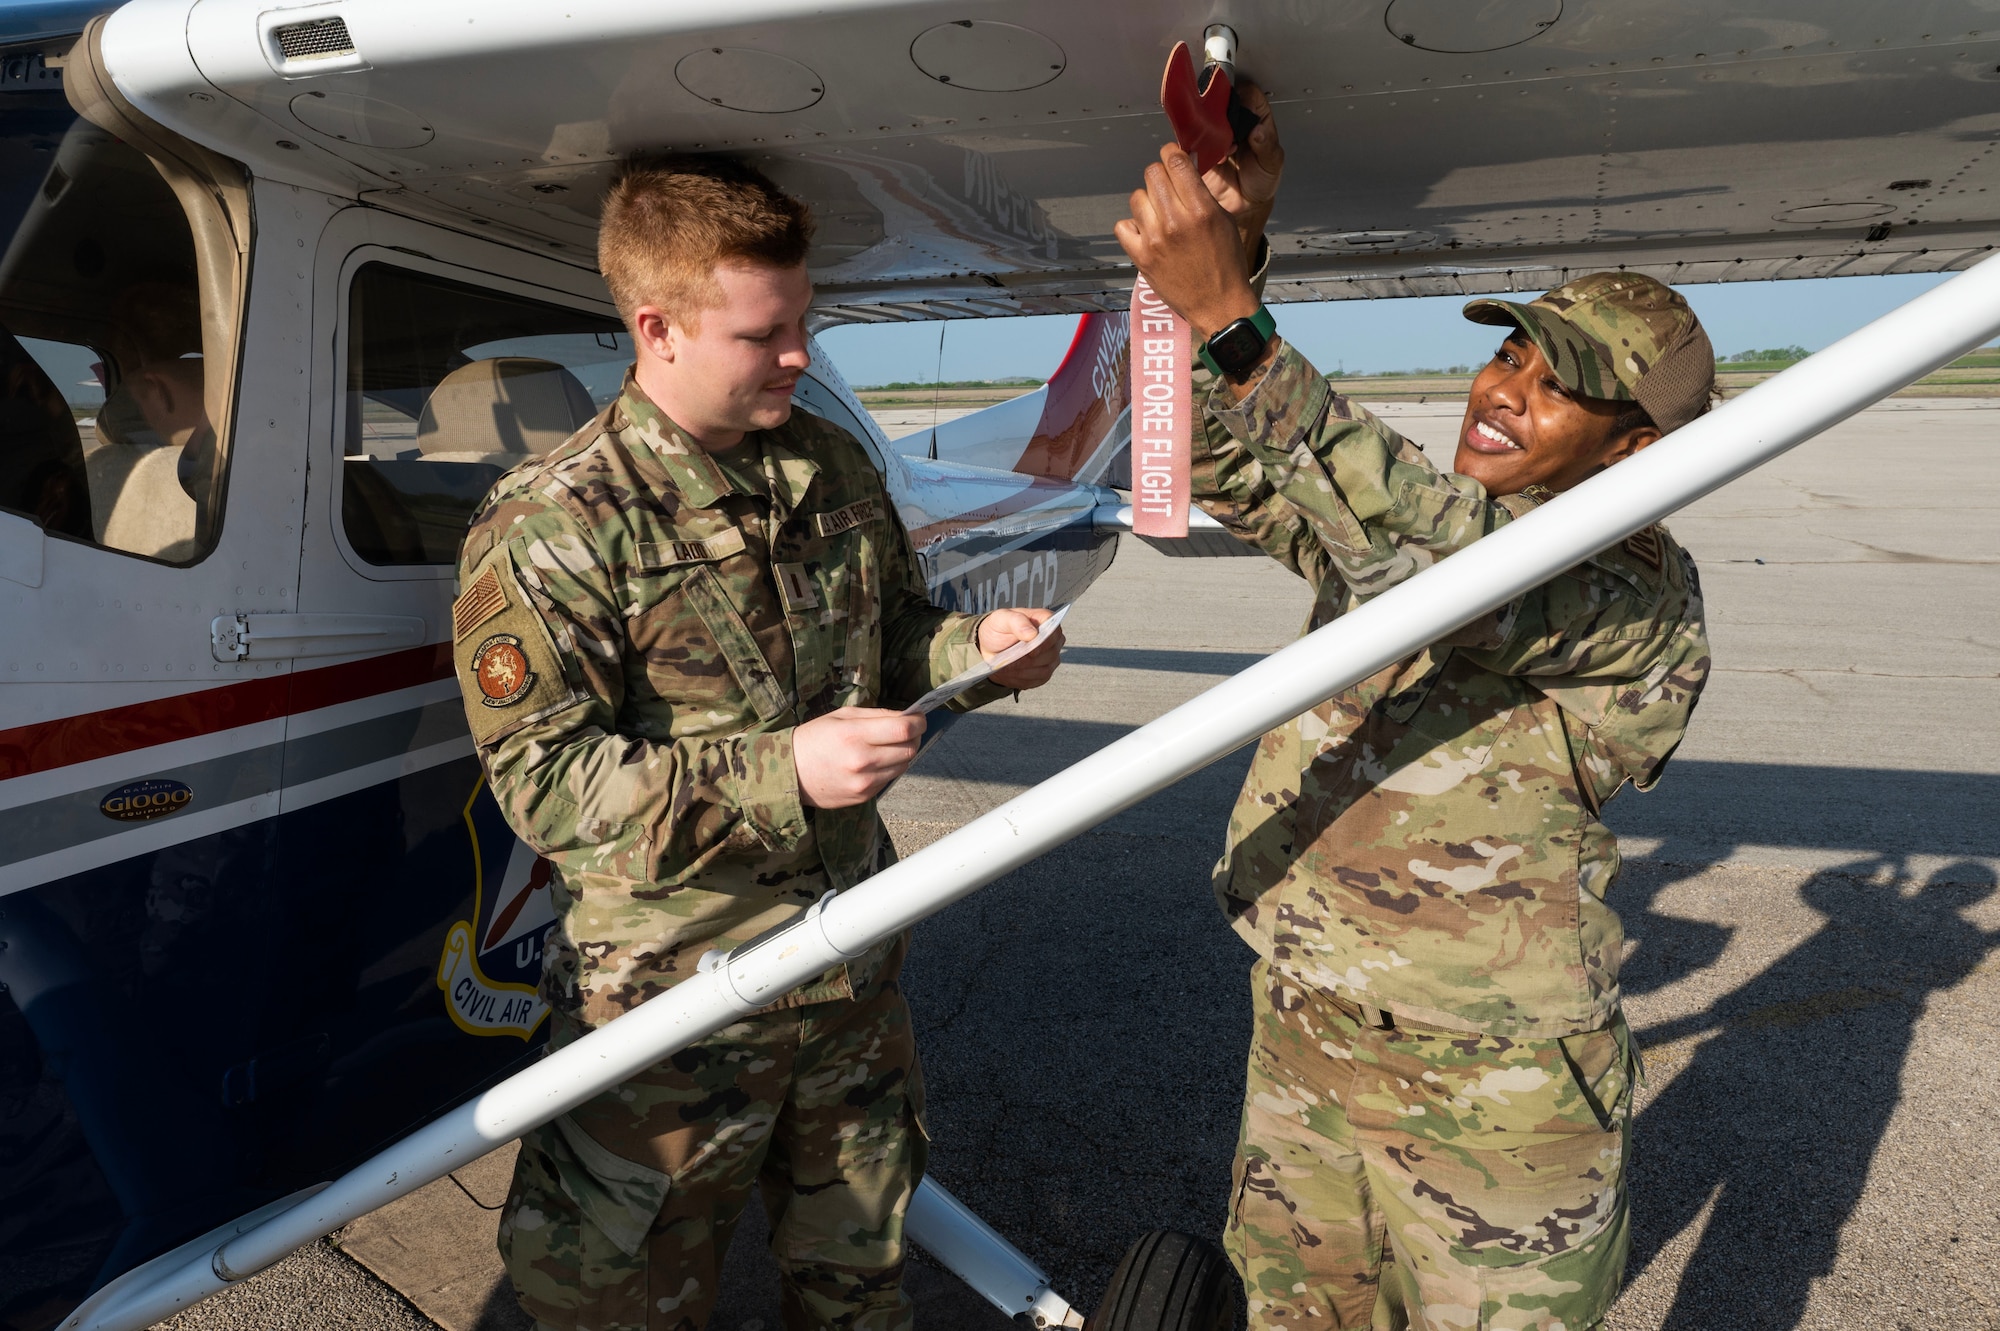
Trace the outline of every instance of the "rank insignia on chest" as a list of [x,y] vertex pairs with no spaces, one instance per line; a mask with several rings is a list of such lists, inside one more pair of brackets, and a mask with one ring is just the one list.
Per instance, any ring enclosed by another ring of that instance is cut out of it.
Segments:
[[512,706],[528,695],[536,680],[518,636],[502,633],[488,638],[479,645],[473,656],[471,668],[484,706],[497,708]]
[[787,612],[798,612],[820,608],[820,604],[813,581],[802,563],[779,563],[772,566],[781,599]]

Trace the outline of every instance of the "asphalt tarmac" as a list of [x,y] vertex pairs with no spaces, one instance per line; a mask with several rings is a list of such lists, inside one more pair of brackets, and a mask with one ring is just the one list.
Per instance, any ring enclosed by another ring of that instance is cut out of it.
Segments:
[[[1632,1173],[1636,1247],[1612,1331],[2000,1327],[2000,713],[2000,405],[1899,401],[1875,409],[1696,506],[1670,524],[1701,565],[1717,667],[1685,743],[1656,792],[1623,794],[1608,810],[1627,862],[1612,899],[1628,924],[1628,1015],[1646,1050]],[[1151,1227],[1216,1235],[1223,1217],[1247,1029],[1247,949],[1219,922],[1207,880],[1247,754],[1235,754],[919,926],[907,978],[928,1071],[933,1174],[1047,1269],[1072,1303],[1090,1308],[1126,1245]],[[1262,559],[1169,560],[1133,540],[1070,617],[1065,667],[1048,687],[958,722],[884,802],[898,845],[910,851],[1292,639],[1307,606],[1304,586]],[[506,1162],[490,1159],[166,1324],[181,1331],[357,1327],[499,1331],[523,1325],[496,1284],[489,1238]],[[747,1222],[715,1328],[776,1331],[768,1265]],[[914,1277],[923,1325],[956,1328],[1005,1324],[928,1266]],[[1449,448],[1458,410],[1412,404],[1383,412],[1426,446]]]

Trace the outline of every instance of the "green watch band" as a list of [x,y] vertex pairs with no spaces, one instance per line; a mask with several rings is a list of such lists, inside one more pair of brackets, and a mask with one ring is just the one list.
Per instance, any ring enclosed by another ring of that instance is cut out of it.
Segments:
[[[1251,317],[1237,320],[1218,332],[1199,347],[1197,354],[1205,366],[1218,376],[1229,377],[1253,366],[1275,334],[1275,320],[1267,308],[1261,305]],[[1223,354],[1218,358],[1217,349]]]

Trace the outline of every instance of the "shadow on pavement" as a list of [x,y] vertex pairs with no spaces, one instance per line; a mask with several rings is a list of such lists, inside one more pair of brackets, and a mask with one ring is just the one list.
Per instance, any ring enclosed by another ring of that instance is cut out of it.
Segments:
[[1222,925],[1210,896],[1208,871],[1222,819],[1218,810],[1211,836],[1090,832],[918,927],[906,975],[927,1075],[932,1172],[1051,1275],[1055,1290],[1086,1313],[1094,1306],[1124,1250],[1148,1229],[1174,1228],[1218,1238],[1227,1194],[1249,1030],[1248,949]]
[[[1813,1279],[1831,1268],[1840,1226],[1854,1210],[1897,1099],[1913,1026],[1931,994],[1962,981],[2000,941],[1961,915],[1995,891],[1993,822],[1972,812],[2000,807],[2000,777],[1681,761],[1657,794],[1620,796],[1609,819],[1623,835],[1660,839],[1659,851],[1631,864],[1612,898],[1641,947],[1627,976],[1629,994],[1654,992],[1717,961],[1734,929],[1657,912],[1657,898],[1676,881],[1755,845],[1852,856],[1810,877],[1799,891],[1826,922],[1807,940],[1698,1016],[1640,1032],[1646,1045],[1716,1031],[1639,1119],[1633,1173],[1636,1275],[1715,1198],[1717,1205],[1665,1326],[1674,1329],[1795,1326]],[[1239,752],[919,926],[908,977],[931,1088],[934,1170],[943,1181],[1054,1276],[1059,1293],[1088,1309],[1126,1246],[1145,1229],[1171,1227],[1217,1237],[1224,1212],[1248,1030],[1245,976],[1252,956],[1215,912],[1207,875],[1248,756]],[[1033,782],[1126,732],[1127,727],[1009,717],[996,710],[967,719],[953,767],[989,780]],[[1953,857],[1913,891],[1908,856]]]
[[1991,857],[2000,854],[2000,832],[1993,811],[2000,808],[2000,776],[1942,771],[1826,767],[1675,759],[1655,792],[1625,792],[1608,806],[1606,820],[1621,837],[1657,837],[1669,843],[1652,858],[1678,864],[1716,863],[1728,858],[1742,846],[1793,847],[1852,852],[1865,856]]
[[1965,980],[2000,943],[1963,914],[1994,895],[2000,777],[1966,773],[1681,761],[1657,792],[1614,802],[1607,819],[1622,836],[1661,839],[1650,859],[1631,864],[1613,895],[1630,937],[1644,941],[1624,975],[1628,999],[1661,989],[1717,961],[1735,930],[1731,925],[1664,914],[1655,904],[1676,882],[1749,846],[1844,852],[1854,857],[1811,874],[1796,890],[1823,921],[1815,933],[1702,1012],[1637,1031],[1645,1047],[1705,1036],[1691,1060],[1638,1116],[1632,1167],[1634,1241],[1628,1284],[1712,1203],[1714,1208],[1681,1280],[1663,1331],[1694,1331],[1714,1326],[1790,1329],[1802,1319],[1813,1281],[1833,1271],[1841,1230],[1863,1197],[1877,1150],[1902,1097],[1902,1078],[1918,1021],[1932,996]]
[[[1701,1331],[1722,1325],[1756,1331],[1796,1326],[1815,1280],[1833,1271],[1841,1228],[1862,1198],[1875,1154],[1900,1100],[1904,1063],[1930,996],[1963,981],[2000,942],[2000,931],[1982,931],[1961,914],[1992,896],[1997,884],[1990,864],[1962,861],[1945,866],[1912,891],[1899,858],[1882,854],[1813,874],[1799,889],[1805,903],[1825,918],[1817,932],[1705,1011],[1638,1032],[1646,1046],[1714,1032],[1637,1120],[1631,1178],[1634,1207],[1634,1248],[1627,1280],[1637,1275],[1714,1200],[1714,1208],[1675,1295],[1664,1331]],[[1658,988],[1719,952],[1724,928],[1652,913],[1650,897],[1626,904],[1628,929],[1647,943],[1634,958],[1633,989]]]
[[504,1276],[491,1289],[475,1323],[476,1331],[534,1331],[535,1323],[519,1305],[510,1282]]

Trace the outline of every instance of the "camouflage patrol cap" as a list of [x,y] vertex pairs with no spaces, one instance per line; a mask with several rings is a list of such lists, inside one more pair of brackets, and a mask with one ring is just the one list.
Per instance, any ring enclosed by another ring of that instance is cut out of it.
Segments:
[[1583,396],[1638,403],[1665,434],[1706,412],[1715,378],[1713,347],[1688,303],[1670,287],[1641,273],[1621,271],[1592,274],[1569,282],[1527,304],[1491,299],[1474,300],[1463,307],[1467,319],[1491,325],[1517,325],[1539,348],[1562,384]]

